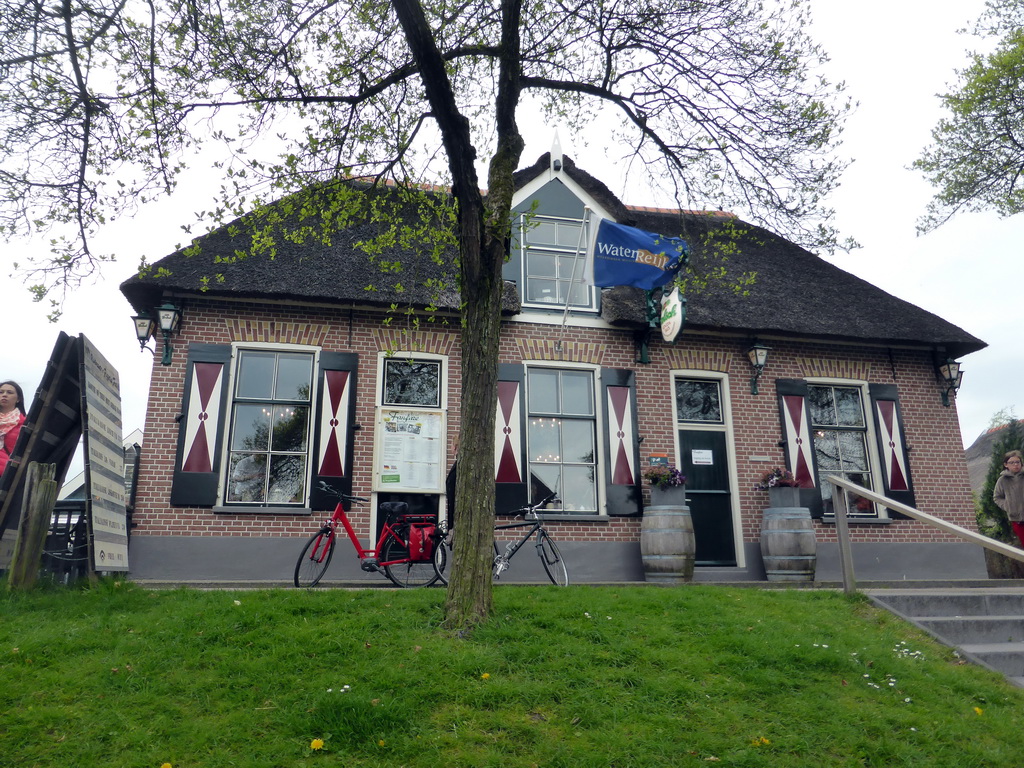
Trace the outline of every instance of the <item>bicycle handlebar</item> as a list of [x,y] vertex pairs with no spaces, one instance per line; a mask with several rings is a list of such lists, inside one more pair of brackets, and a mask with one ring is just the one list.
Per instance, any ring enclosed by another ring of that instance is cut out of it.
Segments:
[[538,509],[553,501],[557,501],[557,492],[553,492],[546,497],[532,505],[527,505],[518,509],[509,512],[504,514],[512,514],[518,517],[524,517],[524,519],[531,514],[536,516]]
[[345,501],[351,502],[366,503],[371,500],[368,498],[356,496],[339,491],[324,481],[319,481],[318,486],[321,491],[337,497]]

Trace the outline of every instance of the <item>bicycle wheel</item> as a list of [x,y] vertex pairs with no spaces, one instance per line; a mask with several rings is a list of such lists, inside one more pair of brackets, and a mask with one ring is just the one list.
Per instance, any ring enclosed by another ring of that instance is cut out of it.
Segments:
[[[439,577],[432,560],[418,561],[409,561],[407,543],[390,535],[384,546],[382,562],[390,563],[384,566],[385,575],[396,585],[404,588],[423,587],[433,584]],[[401,530],[398,535],[403,535]]]
[[542,562],[544,569],[552,583],[559,586],[568,586],[569,580],[565,563],[554,541],[542,530],[538,533],[537,552]]
[[[448,578],[445,570],[450,559],[449,552],[450,547],[447,538],[436,542],[433,557],[434,565],[434,569],[440,582],[447,587],[448,584]],[[449,532],[449,536],[454,535]]]
[[312,536],[304,547],[296,564],[294,575],[294,586],[301,588],[311,588],[318,583],[326,572],[332,557],[336,542],[335,538],[330,530],[325,529]]
[[447,586],[448,582],[445,572],[448,560],[447,545],[443,539],[435,541],[433,557],[433,565],[437,579],[442,585]]

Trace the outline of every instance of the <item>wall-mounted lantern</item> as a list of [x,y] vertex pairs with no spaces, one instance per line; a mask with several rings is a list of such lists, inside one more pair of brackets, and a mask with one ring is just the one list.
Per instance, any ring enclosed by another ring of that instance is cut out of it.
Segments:
[[747,351],[747,355],[754,372],[750,382],[751,386],[751,394],[755,395],[759,394],[758,381],[762,374],[767,361],[770,348],[756,341]]
[[962,383],[963,373],[960,362],[947,358],[943,363],[937,366],[937,373],[940,381],[941,397],[943,406],[950,407],[950,394],[956,395]]
[[144,311],[132,317],[135,326],[136,336],[142,349],[149,349],[155,356],[155,350],[146,346],[149,339],[155,337],[157,330],[161,332],[163,339],[163,349],[161,364],[166,366],[171,364],[173,349],[170,342],[172,334],[178,333],[182,316],[182,309],[168,302],[150,312]]

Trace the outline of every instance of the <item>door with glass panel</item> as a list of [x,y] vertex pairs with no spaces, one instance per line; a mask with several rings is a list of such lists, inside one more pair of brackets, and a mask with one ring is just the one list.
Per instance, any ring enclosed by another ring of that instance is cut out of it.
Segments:
[[696,565],[733,566],[737,564],[730,484],[731,468],[720,380],[678,377],[674,389],[678,433],[679,459],[677,465],[687,478],[686,489],[693,524],[696,547],[695,558]]

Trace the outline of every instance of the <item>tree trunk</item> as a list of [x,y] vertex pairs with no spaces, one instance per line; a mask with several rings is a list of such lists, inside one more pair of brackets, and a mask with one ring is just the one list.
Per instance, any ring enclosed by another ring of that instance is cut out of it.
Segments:
[[442,138],[452,178],[452,192],[458,207],[460,288],[462,301],[462,398],[458,470],[456,478],[456,514],[451,572],[445,608],[445,625],[450,629],[463,632],[484,621],[491,611],[495,495],[494,476],[494,429],[497,401],[497,374],[501,320],[502,276],[516,168],[525,144],[514,120],[520,92],[520,42],[521,0],[502,0],[498,90],[495,108],[497,146],[488,169],[488,198],[485,204],[474,165],[477,152],[472,144],[469,120],[460,113],[446,68],[419,0],[391,0],[417,66]]
[[[987,549],[983,549],[987,572],[990,579],[1024,579],[1024,562],[1018,561]],[[1016,545],[1016,541],[1011,543]]]
[[492,605],[492,577],[495,497],[494,472],[494,427],[497,402],[497,372],[500,329],[500,307],[502,283],[499,270],[498,275],[484,273],[472,281],[463,276],[462,395],[458,469],[456,480],[456,515],[450,580],[445,609],[445,626],[456,631],[466,630],[485,620],[490,613]]

